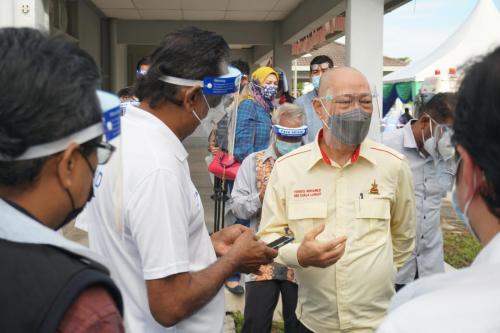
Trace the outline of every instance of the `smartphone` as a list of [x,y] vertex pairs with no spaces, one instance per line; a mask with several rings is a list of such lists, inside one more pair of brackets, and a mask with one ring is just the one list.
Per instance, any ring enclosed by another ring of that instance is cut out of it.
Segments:
[[292,242],[294,239],[294,237],[288,236],[283,236],[267,244],[268,247],[270,247],[274,249],[278,249],[283,246],[287,244]]

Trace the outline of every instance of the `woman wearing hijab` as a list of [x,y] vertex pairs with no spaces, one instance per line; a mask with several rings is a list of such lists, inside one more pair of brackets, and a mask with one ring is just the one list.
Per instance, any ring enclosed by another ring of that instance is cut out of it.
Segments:
[[241,102],[238,109],[237,121],[235,135],[235,144],[234,155],[237,161],[241,162],[249,155],[254,152],[266,149],[269,144],[271,125],[272,127],[271,114],[275,107],[273,102],[277,92],[279,77],[278,73],[273,69],[269,67],[261,67],[252,73],[251,79],[244,91]]

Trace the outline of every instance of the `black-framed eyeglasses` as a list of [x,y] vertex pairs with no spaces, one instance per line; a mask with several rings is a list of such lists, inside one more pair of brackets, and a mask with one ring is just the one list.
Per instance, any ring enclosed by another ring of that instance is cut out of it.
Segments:
[[104,142],[88,142],[88,147],[97,149],[97,161],[99,165],[102,165],[107,163],[111,158],[116,149],[116,147],[108,143]]

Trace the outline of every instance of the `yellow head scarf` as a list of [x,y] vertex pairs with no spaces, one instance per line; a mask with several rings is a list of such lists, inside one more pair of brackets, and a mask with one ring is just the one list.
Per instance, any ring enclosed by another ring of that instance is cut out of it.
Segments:
[[279,76],[278,74],[273,68],[269,67],[260,67],[252,73],[252,80],[256,80],[262,86],[265,80],[270,74],[274,74],[279,81]]
[[[263,85],[263,84],[265,80],[270,74],[274,74],[279,81],[279,76],[275,70],[273,68],[269,67],[261,67],[259,68],[253,72],[251,77],[252,81],[257,81],[259,85]],[[240,103],[245,100],[249,99],[251,100],[255,100],[254,96],[252,91],[251,84],[248,84],[243,90],[240,96]]]

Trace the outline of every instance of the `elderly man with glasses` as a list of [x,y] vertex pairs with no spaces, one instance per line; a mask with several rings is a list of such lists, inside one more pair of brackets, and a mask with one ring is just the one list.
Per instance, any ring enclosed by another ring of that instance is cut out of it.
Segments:
[[415,207],[410,169],[403,155],[385,146],[366,139],[373,111],[372,95],[367,81],[363,74],[352,68],[340,68],[326,71],[322,76],[318,97],[314,101],[314,108],[323,125],[314,141],[277,160],[269,181],[264,201],[259,235],[266,241],[271,241],[286,234],[287,229],[293,233],[296,242],[281,247],[276,261],[294,268],[299,287],[296,313],[300,323],[299,332],[373,332],[383,319],[394,291],[394,278],[397,269],[401,267],[410,255],[414,245],[415,223]]

